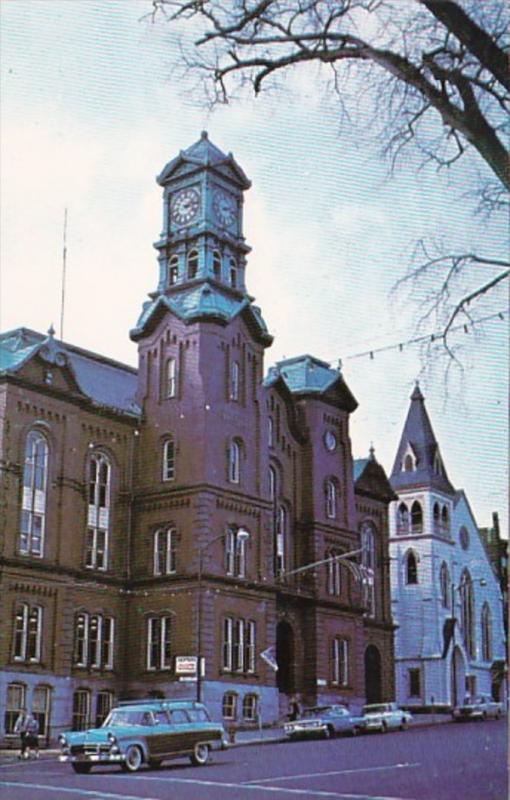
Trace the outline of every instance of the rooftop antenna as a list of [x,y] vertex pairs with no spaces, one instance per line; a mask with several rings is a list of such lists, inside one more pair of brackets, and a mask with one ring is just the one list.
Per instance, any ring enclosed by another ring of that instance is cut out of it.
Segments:
[[61,308],[60,323],[60,339],[63,340],[64,330],[64,316],[65,294],[66,267],[67,251],[67,222],[68,210],[66,206],[64,213],[63,238],[62,272]]

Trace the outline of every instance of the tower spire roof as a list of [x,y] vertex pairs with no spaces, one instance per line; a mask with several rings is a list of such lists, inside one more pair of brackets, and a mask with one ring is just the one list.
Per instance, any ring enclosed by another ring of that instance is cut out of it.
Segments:
[[425,399],[417,381],[410,398],[410,404],[390,478],[391,486],[397,491],[409,488],[422,487],[433,488],[451,494],[455,491],[449,480],[440,455],[439,448],[425,405]]

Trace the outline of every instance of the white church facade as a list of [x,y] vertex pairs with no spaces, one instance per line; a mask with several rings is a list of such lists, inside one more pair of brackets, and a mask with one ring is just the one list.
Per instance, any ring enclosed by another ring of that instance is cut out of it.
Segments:
[[390,548],[392,615],[396,625],[395,642],[396,699],[403,705],[424,710],[451,706],[464,700],[465,696],[483,694],[504,701],[505,652],[502,596],[499,583],[489,560],[466,495],[452,486],[448,478],[418,384],[414,390],[390,479],[392,487],[398,497],[390,506]]

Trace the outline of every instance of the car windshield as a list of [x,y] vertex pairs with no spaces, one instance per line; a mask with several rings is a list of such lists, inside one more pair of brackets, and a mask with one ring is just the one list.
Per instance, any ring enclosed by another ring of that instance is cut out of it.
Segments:
[[205,708],[191,708],[187,710],[188,715],[192,721],[201,722],[207,722],[211,720]]
[[113,710],[104,722],[102,727],[111,727],[131,725],[153,725],[154,723],[151,713],[140,711],[117,709],[119,710]]
[[367,705],[363,707],[363,714],[377,713],[381,713],[387,711],[388,707],[384,704],[375,704],[371,705]]
[[327,706],[328,707],[318,707],[308,708],[303,711],[301,716],[304,718],[315,717],[331,713],[331,707]]

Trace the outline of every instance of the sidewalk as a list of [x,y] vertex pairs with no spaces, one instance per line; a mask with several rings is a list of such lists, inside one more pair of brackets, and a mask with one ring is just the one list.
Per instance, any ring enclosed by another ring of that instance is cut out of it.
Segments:
[[[275,725],[277,726],[236,731],[234,742],[228,745],[229,748],[253,745],[268,744],[288,741],[282,725]],[[425,715],[414,715],[411,728],[424,727],[447,723],[452,721],[450,714],[429,714]],[[18,762],[18,750],[0,750],[0,763]],[[40,749],[40,759],[56,758],[60,752],[58,748]],[[26,763],[19,761],[20,764]]]

